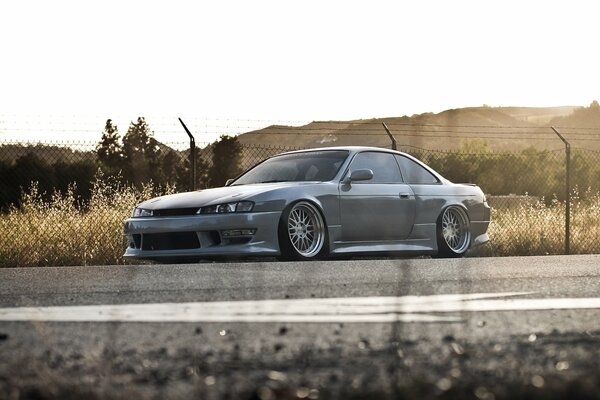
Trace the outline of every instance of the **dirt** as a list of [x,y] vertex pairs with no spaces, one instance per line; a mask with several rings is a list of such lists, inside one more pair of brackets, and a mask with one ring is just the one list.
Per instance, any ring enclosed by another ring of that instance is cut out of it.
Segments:
[[116,324],[109,328],[95,324],[69,324],[68,329],[56,324],[7,323],[0,326],[0,399],[154,399],[175,398],[222,399],[408,399],[439,398],[492,400],[497,399],[600,399],[600,331],[519,335],[493,340],[489,339],[467,340],[448,333],[422,338],[403,335],[400,327],[388,326],[381,329],[367,325],[351,330],[342,324],[312,325],[274,324],[255,330],[250,325],[175,324],[167,329],[161,324]]

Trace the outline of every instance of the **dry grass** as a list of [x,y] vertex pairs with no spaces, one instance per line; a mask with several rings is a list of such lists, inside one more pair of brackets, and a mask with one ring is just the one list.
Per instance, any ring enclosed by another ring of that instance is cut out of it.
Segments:
[[[565,204],[554,199],[547,206],[543,200],[506,209],[492,209],[492,222],[489,229],[490,243],[472,252],[474,256],[510,256],[564,254],[565,244]],[[583,197],[575,189],[571,201],[571,254],[585,254],[600,253],[600,193],[587,192]]]
[[145,186],[140,190],[130,187],[122,186],[114,180],[107,180],[99,174],[94,183],[91,199],[83,204],[75,199],[73,186],[64,194],[54,193],[50,201],[44,201],[39,193],[36,185],[32,185],[28,193],[22,194],[22,204],[20,208],[13,208],[6,214],[0,215],[0,266],[50,266],[73,265],[99,265],[122,264],[125,245],[123,233],[123,221],[130,216],[132,208],[141,201],[158,195],[173,192],[173,188],[164,189],[155,187],[151,184]]
[[[158,188],[150,184],[139,190],[131,187],[123,186],[100,175],[95,181],[91,199],[83,204],[73,197],[73,187],[65,194],[55,193],[50,201],[43,200],[34,184],[22,198],[22,206],[0,216],[0,266],[110,265],[124,263],[122,256],[126,245],[123,235],[123,221],[128,218],[134,205],[143,200],[159,195],[174,192],[174,187]],[[492,222],[489,229],[491,242],[470,252],[474,256],[497,256],[562,254],[564,247],[564,204],[554,200],[548,205],[540,201],[506,209],[498,208],[492,210]],[[587,193],[581,197],[575,191],[572,203],[571,253],[600,253],[600,194]]]

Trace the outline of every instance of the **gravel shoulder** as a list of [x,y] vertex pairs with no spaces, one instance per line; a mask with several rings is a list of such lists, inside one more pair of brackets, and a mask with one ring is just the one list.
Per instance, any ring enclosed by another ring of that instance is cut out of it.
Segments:
[[[467,337],[450,324],[437,328],[396,324],[262,324],[258,327],[247,324],[106,324],[80,323],[74,324],[40,323],[3,323],[0,327],[0,399],[132,399],[196,398],[209,399],[287,399],[432,398],[519,399],[600,398],[600,331],[535,333],[494,337],[487,335]],[[427,329],[428,335],[422,335],[421,329]]]

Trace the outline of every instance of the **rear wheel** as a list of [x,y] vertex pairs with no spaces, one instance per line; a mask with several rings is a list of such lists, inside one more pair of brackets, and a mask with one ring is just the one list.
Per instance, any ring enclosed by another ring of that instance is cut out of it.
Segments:
[[463,208],[456,206],[450,206],[444,210],[438,219],[437,224],[438,257],[461,257],[465,254],[469,247],[471,238],[469,218],[466,212]]
[[327,230],[326,225],[320,212],[315,205],[306,201],[299,201],[286,209],[283,213],[279,226],[279,239],[281,254],[282,258],[288,260],[306,260],[317,259],[327,253]]

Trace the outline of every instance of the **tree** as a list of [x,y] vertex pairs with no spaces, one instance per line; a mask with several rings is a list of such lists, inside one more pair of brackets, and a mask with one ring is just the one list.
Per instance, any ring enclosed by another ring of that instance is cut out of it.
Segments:
[[242,148],[236,136],[221,135],[219,140],[212,145],[212,165],[209,170],[209,186],[214,187],[223,186],[227,179],[236,177],[240,172],[240,160]]
[[[185,190],[192,190],[191,180],[192,178],[192,172],[189,153],[178,154],[171,150],[163,159],[163,170],[169,183],[175,183],[178,189]],[[208,185],[208,164],[202,157],[200,152],[196,152],[196,189],[206,188]]]
[[113,124],[111,119],[107,119],[105,127],[100,141],[96,147],[96,152],[99,160],[108,172],[119,172],[123,167],[123,149],[120,142],[120,136],[118,132],[117,126]]
[[125,172],[125,178],[132,182],[146,182],[150,180],[160,183],[164,181],[161,168],[161,150],[148,125],[143,117],[139,117],[135,123],[131,122],[127,132],[123,138],[123,155],[127,165]]

